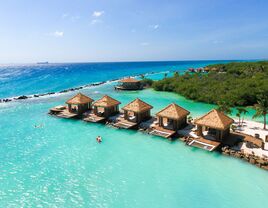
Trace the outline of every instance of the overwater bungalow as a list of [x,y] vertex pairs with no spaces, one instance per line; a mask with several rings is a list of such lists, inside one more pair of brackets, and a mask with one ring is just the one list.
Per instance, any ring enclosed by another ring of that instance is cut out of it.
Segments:
[[119,113],[119,105],[122,103],[107,95],[104,95],[102,98],[93,103],[93,111],[85,118],[84,119],[85,121],[94,122],[99,122],[104,121],[109,118],[109,117]]
[[150,119],[151,118],[151,114],[150,112],[153,107],[147,103],[137,98],[130,103],[123,107],[122,109],[124,112],[122,116],[115,125],[116,126],[122,128],[132,128],[137,127],[140,123]]
[[152,131],[149,132],[152,134],[168,138],[174,135],[180,129],[181,129],[187,125],[187,116],[191,113],[185,109],[174,103],[172,103],[160,111],[156,114],[157,118],[157,123],[153,126]]
[[116,86],[115,87],[116,90],[141,90],[143,87],[141,81],[133,78],[127,78],[120,80],[118,85]]
[[50,113],[55,115],[59,117],[68,118],[72,118],[81,116],[84,113],[90,110],[91,109],[91,105],[93,101],[91,98],[81,93],[79,93],[73,97],[67,101],[66,100],[67,107],[65,106],[58,106],[54,108],[50,109]]
[[91,109],[92,102],[94,101],[94,100],[87,96],[81,93],[79,93],[73,97],[66,102],[67,105],[68,103],[68,111],[71,113],[75,113],[79,115],[80,115],[87,111]]
[[205,149],[211,151],[217,148],[223,141],[229,137],[230,133],[230,126],[233,124],[234,120],[223,113],[215,109],[214,109],[209,112],[201,117],[196,119],[194,122],[197,128],[196,134],[198,138],[193,140],[189,145],[194,146]]

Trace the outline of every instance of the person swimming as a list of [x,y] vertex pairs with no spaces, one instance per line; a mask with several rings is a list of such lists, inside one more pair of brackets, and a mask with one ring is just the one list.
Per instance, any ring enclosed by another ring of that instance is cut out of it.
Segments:
[[100,143],[102,142],[102,140],[101,136],[98,136],[96,139],[97,142]]
[[44,124],[36,125],[36,123],[34,127],[37,128],[41,128],[45,125]]

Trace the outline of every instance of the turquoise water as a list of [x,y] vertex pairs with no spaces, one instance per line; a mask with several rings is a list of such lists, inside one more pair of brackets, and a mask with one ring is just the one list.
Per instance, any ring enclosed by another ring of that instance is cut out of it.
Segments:
[[[61,103],[72,94],[18,103],[9,103],[0,108],[1,121],[0,184],[0,207],[138,207],[262,207],[267,202],[268,178],[267,172],[239,160],[189,147],[178,141],[173,142],[160,138],[133,131],[119,130],[99,124],[86,123],[78,120],[68,120],[55,118],[47,115],[47,110],[51,107]],[[138,92],[114,92],[111,84],[91,89],[84,90],[84,92],[96,99],[107,93],[122,101],[123,105],[137,96],[154,105],[153,113],[172,101],[175,101],[190,110],[194,116],[207,111],[213,107],[212,105],[194,103],[172,93],[155,92],[151,90],[146,90]],[[95,142],[95,137],[100,134],[103,138],[104,142],[100,145]],[[43,128],[35,129],[34,124],[44,124]]]
[[[186,146],[180,141],[172,141],[134,131],[120,130],[99,124],[87,123],[77,120],[58,119],[47,114],[49,108],[62,103],[74,93],[69,93],[58,96],[53,96],[19,102],[1,103],[0,108],[0,134],[0,207],[116,207],[199,207],[209,208],[216,207],[264,207],[268,202],[268,176],[267,172],[240,160]],[[150,89],[136,92],[117,92],[113,90],[114,83],[82,90],[82,92],[97,100],[104,94],[108,94],[120,100],[123,105],[137,97],[141,98],[154,106],[153,114],[171,102],[175,102],[190,110],[193,116],[201,115],[214,107],[213,105],[193,102],[172,93],[156,92]],[[95,139],[98,134],[103,137],[103,144],[97,144]],[[152,75],[156,79],[162,78],[163,74]],[[33,128],[37,124],[44,124],[43,128]]]

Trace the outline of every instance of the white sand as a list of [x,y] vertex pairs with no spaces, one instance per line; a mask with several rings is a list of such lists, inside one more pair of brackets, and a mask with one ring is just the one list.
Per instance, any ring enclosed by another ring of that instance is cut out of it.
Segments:
[[[260,148],[248,148],[244,143],[241,147],[241,150],[244,150],[244,152],[251,154],[254,152],[254,154],[262,157],[268,156],[268,142],[265,142],[265,140],[265,136],[268,135],[268,130],[264,130],[263,128],[263,124],[258,122],[245,120],[243,123],[242,127],[238,127],[236,131],[239,132],[247,134],[253,136],[255,136],[255,134],[259,134],[261,139],[262,139],[265,143],[264,150],[263,150]],[[238,125],[238,120],[235,120],[235,124]]]

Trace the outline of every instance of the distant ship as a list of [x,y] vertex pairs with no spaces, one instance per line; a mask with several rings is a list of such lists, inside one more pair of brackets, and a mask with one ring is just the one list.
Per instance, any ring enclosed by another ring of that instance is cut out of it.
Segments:
[[37,64],[48,64],[50,62],[45,61],[47,62],[37,62]]

